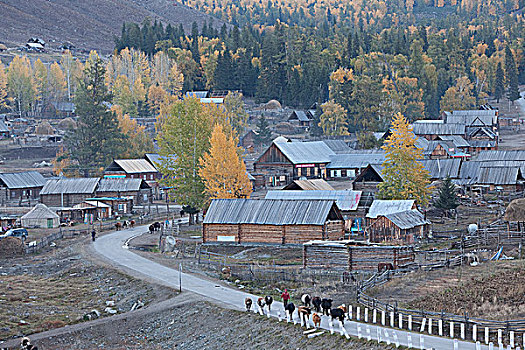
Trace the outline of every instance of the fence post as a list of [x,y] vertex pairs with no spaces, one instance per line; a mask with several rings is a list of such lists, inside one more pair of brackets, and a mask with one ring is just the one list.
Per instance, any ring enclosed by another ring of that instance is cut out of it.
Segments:
[[368,312],[369,314],[368,310],[369,312],[368,308],[365,308],[364,313],[364,320],[367,324],[368,322]]
[[515,336],[514,331],[510,331],[509,334],[510,340],[510,344],[511,348],[514,348],[515,346]]
[[381,310],[381,323],[384,327],[386,322],[386,318],[385,311],[383,310]]
[[472,328],[472,338],[475,343],[477,340],[477,326],[475,323]]
[[449,322],[450,336],[450,338],[454,338],[454,322],[450,321],[452,322]]
[[502,330],[500,329],[498,329],[498,344],[502,344]]
[[465,340],[465,325],[466,324],[462,323],[460,325],[460,331],[461,339],[464,340]]
[[441,318],[438,322],[438,332],[439,336],[443,336],[443,321]]
[[409,331],[412,331],[412,315],[408,315],[408,327]]
[[391,327],[395,327],[395,315],[394,311],[391,311],[390,314],[390,325]]
[[373,323],[376,324],[377,322],[377,309],[374,308],[373,311]]
[[431,336],[432,333],[433,319],[431,318],[429,318],[428,323],[428,332]]
[[399,313],[398,316],[398,325],[400,329],[403,329],[403,317],[402,313]]
[[485,344],[487,344],[488,346],[489,342],[489,327],[485,327]]
[[357,306],[356,311],[356,320],[359,321],[360,321],[360,308],[361,307]]

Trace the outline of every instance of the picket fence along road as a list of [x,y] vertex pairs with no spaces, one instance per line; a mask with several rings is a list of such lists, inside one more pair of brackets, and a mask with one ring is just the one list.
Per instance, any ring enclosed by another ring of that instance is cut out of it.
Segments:
[[[144,278],[175,289],[179,289],[179,271],[169,268],[140,256],[127,249],[126,243],[133,237],[141,234],[147,231],[147,227],[143,226],[116,232],[102,236],[94,242],[95,251],[114,265],[125,272],[132,270],[135,276],[142,275]],[[452,350],[456,349],[465,350],[489,349],[487,345],[482,345],[424,334],[416,333],[352,321],[345,321],[344,330],[340,328],[339,322],[334,322],[333,327],[330,326],[329,317],[323,316],[321,328],[329,331],[332,327],[335,334],[348,335],[376,341],[379,339],[384,342],[394,344],[420,349]],[[244,301],[249,296],[253,301],[253,308],[257,309],[256,302],[258,296],[225,286],[219,283],[208,280],[186,273],[182,273],[181,278],[183,291],[195,293],[220,306],[226,307],[237,310],[245,310]],[[271,317],[276,318],[280,317],[284,320],[283,303],[275,301],[272,305],[271,312]],[[294,319],[299,323],[297,312]],[[380,321],[380,313],[378,313],[378,321]],[[268,321],[277,322],[276,320]]]

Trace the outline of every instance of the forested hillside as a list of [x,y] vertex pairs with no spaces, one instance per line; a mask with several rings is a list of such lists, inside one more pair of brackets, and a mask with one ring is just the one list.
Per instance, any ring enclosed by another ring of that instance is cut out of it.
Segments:
[[523,42],[525,30],[519,0],[494,1],[476,0],[424,2],[400,1],[293,1],[289,0],[269,1],[264,7],[260,1],[247,0],[241,1],[219,0],[212,3],[189,0],[187,4],[240,24],[229,30],[193,25],[191,36],[184,36],[180,29],[160,26],[155,33],[136,24],[127,24],[116,49],[130,46],[152,54],[163,49],[176,61],[184,76],[184,89],[242,90],[245,95],[255,97],[260,101],[276,99],[287,105],[305,108],[316,102],[322,103],[331,100],[344,110],[344,124],[351,131],[365,128],[373,130],[384,129],[397,112],[403,113],[408,119],[435,118],[444,110],[473,108],[487,102],[488,96],[519,98],[518,84],[525,83],[525,60]]

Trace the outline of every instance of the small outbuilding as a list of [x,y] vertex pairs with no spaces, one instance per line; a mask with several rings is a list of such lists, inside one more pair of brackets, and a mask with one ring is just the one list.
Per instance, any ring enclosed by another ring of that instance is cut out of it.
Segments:
[[26,214],[21,217],[21,225],[26,228],[54,228],[58,227],[60,223],[60,216],[46,206],[45,204],[39,203]]
[[413,244],[418,237],[423,237],[427,235],[430,229],[430,221],[427,220],[422,213],[415,209],[383,215],[374,220],[372,224],[367,227],[366,231],[369,237],[370,242],[377,243],[400,244]]
[[344,238],[344,220],[334,200],[275,200],[227,199],[214,199],[203,221],[203,242],[261,243],[284,244],[301,244],[311,240],[339,240]]
[[323,179],[311,179],[309,180],[295,180],[283,188],[283,190],[306,191],[334,191],[335,189],[327,182]]

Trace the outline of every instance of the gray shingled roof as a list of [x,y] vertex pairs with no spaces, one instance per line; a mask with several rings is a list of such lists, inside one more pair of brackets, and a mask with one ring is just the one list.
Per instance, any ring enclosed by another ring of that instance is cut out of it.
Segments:
[[39,203],[34,207],[27,213],[20,218],[23,219],[38,219],[57,218],[61,218],[55,212],[50,209],[45,205],[41,203]]
[[465,135],[465,124],[450,124],[428,123],[413,123],[413,130],[414,134],[419,135]]
[[385,216],[391,214],[405,211],[412,210],[415,202],[414,200],[374,200],[372,204],[366,217],[369,218],[376,218],[379,216]]
[[316,141],[312,142],[274,142],[275,146],[294,164],[305,164],[330,163],[330,155],[336,154],[322,141]]
[[298,120],[302,122],[306,122],[310,121],[310,118],[307,116],[306,112],[299,110],[294,110],[291,114],[288,120]]
[[42,187],[46,184],[46,180],[39,172],[35,171],[27,171],[29,172],[11,173],[4,173],[0,174],[0,182],[3,182],[7,188],[12,189],[29,188]]
[[425,220],[424,215],[417,210],[409,210],[401,212],[393,213],[384,216],[387,218],[398,227],[401,229],[411,229],[423,225],[430,224],[429,220]]
[[525,150],[507,150],[509,151],[501,150],[490,150],[488,151],[482,151],[472,160],[475,161],[487,162],[496,161],[525,161]]
[[207,224],[253,224],[276,225],[324,225],[328,219],[330,211],[335,205],[334,200],[305,200],[301,201],[293,200],[270,200],[232,199],[214,199],[211,204],[202,223]]
[[319,190],[304,191],[286,190],[271,190],[267,192],[265,199],[301,200],[335,200],[340,210],[349,211],[357,210],[360,198],[361,198],[362,191],[341,190],[337,191]]
[[356,154],[355,153],[349,154],[338,154],[330,156],[331,162],[327,166],[328,169],[361,169],[365,168],[370,164],[382,164],[385,160],[385,155],[383,151],[382,153],[378,153]]
[[345,154],[349,153],[353,151],[343,140],[323,140],[323,141],[331,150],[337,154]]
[[448,176],[453,179],[455,178],[459,178],[461,165],[461,159],[433,159],[431,160],[423,160],[421,161],[426,170],[429,172],[431,179],[443,179]]
[[[497,117],[494,115],[456,115],[455,113],[446,117],[446,124],[463,124],[467,126],[484,126],[491,127],[497,123]],[[485,110],[480,112],[486,112]]]
[[65,178],[59,179],[48,180],[44,187],[40,193],[41,195],[56,194],[94,194],[100,179],[98,178]]
[[104,192],[135,191],[139,191],[141,187],[143,180],[138,178],[129,178],[115,179],[105,178],[100,180],[98,185],[97,192]]
[[522,175],[519,167],[495,167],[491,166],[489,167],[484,167],[480,168],[478,176],[476,182],[477,184],[492,185],[514,185],[518,183],[518,181]]
[[469,142],[459,135],[440,135],[439,138],[444,141],[449,141],[453,142],[456,147],[464,148],[470,146]]

